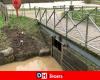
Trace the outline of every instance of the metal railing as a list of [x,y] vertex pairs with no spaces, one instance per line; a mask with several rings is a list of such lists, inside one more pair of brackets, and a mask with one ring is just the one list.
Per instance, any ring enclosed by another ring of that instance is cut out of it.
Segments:
[[[89,7],[75,7],[73,11],[70,11],[69,8],[65,7],[67,6],[57,7],[55,5],[55,7],[47,9],[48,8],[39,8],[41,7],[37,8],[36,7],[34,8],[35,12],[35,16],[37,20],[38,18],[38,21],[45,25],[45,26],[50,27],[50,23],[52,26],[51,28],[55,31],[57,31],[63,35],[64,35],[72,40],[73,40],[77,43],[78,43],[87,48],[91,50],[96,53],[100,53],[100,47],[96,47],[93,45],[89,43],[93,41],[94,43],[94,40],[99,39],[100,41],[100,30],[99,25],[95,22],[97,22],[96,20],[99,16],[100,18],[100,15],[98,13],[99,9],[96,7],[97,8],[91,7],[93,8]],[[80,35],[81,39],[80,39],[76,37],[75,38],[75,34],[71,35],[69,35],[70,32],[74,30],[75,28],[79,35]],[[94,33],[94,37],[93,35],[92,38],[89,38],[90,35],[89,34],[90,31],[91,33],[90,28],[91,27],[95,30],[93,31],[97,31],[97,37]],[[85,33],[84,30],[82,34],[82,32],[79,28],[80,25],[84,23],[85,25],[82,26],[86,28],[83,29],[85,29]],[[75,13],[73,12],[77,12],[78,13],[78,11],[80,11],[79,13],[80,13],[82,14],[77,14],[79,15],[77,16],[81,18],[79,20],[75,19]],[[67,29],[65,31],[61,31],[61,29],[60,27],[58,31],[58,25],[62,27],[64,27],[64,29]],[[69,30],[69,25],[73,25],[72,26]],[[62,25],[59,23],[64,22],[62,23],[66,25]],[[62,13],[62,15],[60,14],[58,13]],[[61,33],[66,33],[64,34]],[[90,26],[91,24],[92,26]],[[69,24],[70,23],[72,24]],[[83,34],[84,33],[86,34]],[[97,42],[96,43],[97,45]]]

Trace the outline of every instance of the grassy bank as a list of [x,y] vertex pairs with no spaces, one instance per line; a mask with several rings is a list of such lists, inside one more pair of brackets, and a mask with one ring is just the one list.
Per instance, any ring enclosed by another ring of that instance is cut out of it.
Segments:
[[0,46],[0,50],[7,48],[9,45],[10,47],[10,43],[9,40],[7,38],[7,37],[1,30],[3,27],[4,21],[2,16],[0,16]]
[[[14,61],[22,61],[33,57],[38,56],[41,49],[46,46],[45,42],[43,40],[42,36],[40,35],[39,28],[37,22],[37,20],[34,20],[30,18],[21,16],[17,17],[13,15],[13,16],[10,17],[8,21],[1,30],[0,37],[0,49],[3,50],[8,49],[9,47],[13,49],[13,53],[10,54],[6,56],[3,57],[5,58],[0,57],[0,65],[8,63]],[[2,53],[3,55],[7,53]],[[1,61],[3,60],[4,62]]]
[[34,35],[32,34],[36,35],[38,34],[34,34],[38,32],[38,28],[37,21],[30,18],[21,16],[17,17],[16,16],[12,16],[9,20],[8,23],[8,27],[9,25],[11,29],[17,26],[17,27],[21,29],[30,35]]
[[19,31],[21,29],[22,30],[27,34],[30,36],[36,36],[37,38],[38,34],[38,28],[37,21],[30,18],[19,16],[20,17],[13,16],[9,18],[8,25],[7,23],[4,27],[3,24],[3,20],[1,16],[0,19],[0,50],[7,48],[9,45],[10,47],[11,42],[7,37],[7,35],[1,30],[4,28],[9,27],[9,31],[15,28],[19,28]]
[[80,9],[82,10],[75,10],[71,12],[71,13],[73,20],[81,21],[86,15],[87,17],[87,14],[92,13],[90,15],[93,19],[95,23],[99,26],[100,26],[100,10],[99,8],[96,13],[96,10],[90,9],[92,10],[84,10]]
[[4,21],[2,16],[0,16],[0,30],[3,26]]

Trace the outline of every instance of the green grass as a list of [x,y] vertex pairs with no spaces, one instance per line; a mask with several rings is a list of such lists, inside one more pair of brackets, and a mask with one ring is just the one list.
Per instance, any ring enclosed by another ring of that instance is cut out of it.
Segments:
[[9,47],[11,43],[10,42],[5,34],[6,33],[3,33],[0,29],[0,50],[1,50],[5,49]]
[[3,27],[4,21],[2,16],[0,16],[0,29]]
[[5,26],[3,26],[4,24],[4,20],[2,16],[0,16],[0,50],[1,50],[5,49],[9,47],[11,43],[10,42],[5,34],[6,33],[3,33],[1,29]]
[[33,33],[37,33],[38,32],[38,28],[37,21],[30,18],[21,16],[17,17],[13,15],[11,18],[10,16],[10,20],[9,18],[8,24],[10,27],[11,28],[17,27],[23,30],[30,35],[34,35],[32,34],[37,35]]
[[[39,29],[37,28],[39,28],[37,24],[37,21],[30,18],[19,16],[20,17],[16,17],[14,14],[13,16],[9,18],[8,23],[9,24],[7,24],[3,27],[7,27],[8,25],[9,29],[17,28],[16,27],[23,30],[26,34],[32,37],[38,37],[38,33]],[[3,31],[2,33],[2,29],[0,29],[0,50],[2,50],[9,47],[11,43],[9,39],[7,37]],[[0,28],[2,28],[3,24],[2,23],[2,19],[0,16],[0,20],[1,22],[0,23],[2,26],[0,26]]]
[[[82,15],[82,10],[74,10],[76,11],[72,11],[71,14],[72,15],[74,20],[76,20],[80,21],[81,20],[86,16],[87,12],[90,13],[92,11],[91,16],[94,20],[95,23],[99,26],[100,26],[100,10],[97,11],[97,14],[95,10],[93,11],[94,10],[86,10],[88,11],[83,10],[83,14]],[[96,15],[95,16],[95,14],[96,14]]]

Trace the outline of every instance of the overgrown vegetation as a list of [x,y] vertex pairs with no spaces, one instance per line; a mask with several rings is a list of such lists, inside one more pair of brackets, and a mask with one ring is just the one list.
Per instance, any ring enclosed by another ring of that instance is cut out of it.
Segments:
[[6,35],[0,30],[0,50],[2,50],[8,48],[10,45],[11,44]]
[[[1,30],[0,35],[0,51],[5,50],[7,49],[9,51],[6,52],[10,51],[8,49],[11,48],[13,51],[14,52],[9,52],[9,54],[5,52],[2,52],[0,56],[0,65],[8,63],[14,61],[20,61],[25,60],[32,57],[38,56],[41,49],[42,48],[46,46],[45,42],[43,41],[42,37],[39,32],[39,28],[37,24],[37,20],[34,20],[30,18],[21,16],[17,17],[14,15],[10,17],[7,23],[7,24],[4,25],[0,30]],[[5,54],[8,54],[6,57]]]
[[2,16],[0,16],[0,30],[3,26],[4,21]]
[[17,17],[16,16],[12,16],[9,20],[8,24],[10,28],[11,29],[15,27],[17,27],[21,29],[30,35],[38,36],[36,35],[38,34],[34,34],[38,32],[38,30],[37,21],[30,18],[21,16]]
[[82,20],[86,15],[87,17],[87,14],[92,13],[90,15],[93,19],[95,23],[99,26],[100,26],[100,10],[98,9],[96,13],[96,10],[90,9],[92,10],[75,10],[71,12],[72,17],[74,20],[78,20],[78,21]]
[[4,21],[2,16],[0,16],[0,50],[4,49],[10,46],[10,42],[7,38],[7,37],[1,30],[3,27]]
[[38,30],[39,32],[38,28],[39,28],[37,24],[37,21],[30,18],[19,16],[20,17],[16,17],[14,14],[13,16],[9,18],[8,25],[7,23],[4,27],[3,24],[3,20],[1,16],[0,19],[0,50],[4,49],[10,46],[11,42],[8,38],[6,34],[2,31],[3,28],[8,27],[9,27],[9,31],[11,28],[11,30],[15,28],[18,28],[20,31],[20,29],[24,32],[26,32],[24,33],[32,37],[33,35],[33,39],[35,37],[39,37]]

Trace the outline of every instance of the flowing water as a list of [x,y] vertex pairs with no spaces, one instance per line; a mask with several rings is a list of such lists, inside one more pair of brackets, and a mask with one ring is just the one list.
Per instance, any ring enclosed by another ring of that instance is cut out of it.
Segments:
[[55,59],[50,56],[46,57],[36,57],[23,61],[19,62],[15,62],[0,66],[0,71],[53,71],[51,70],[57,71],[61,71],[62,70],[61,66],[57,63]]

